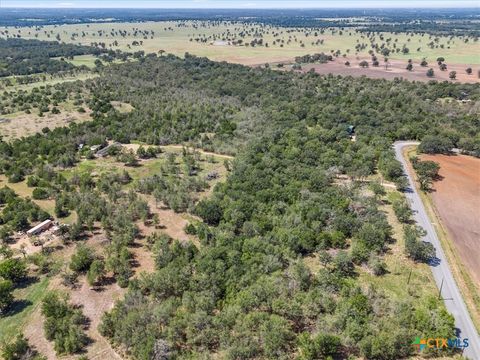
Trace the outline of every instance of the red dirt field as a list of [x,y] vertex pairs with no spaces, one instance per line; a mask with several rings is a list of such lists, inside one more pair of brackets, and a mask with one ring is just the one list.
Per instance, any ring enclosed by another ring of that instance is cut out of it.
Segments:
[[[383,58],[379,58],[380,65],[372,68],[370,58],[362,58],[357,60],[354,56],[346,58],[338,58],[331,62],[323,64],[309,64],[303,66],[302,71],[306,72],[313,68],[318,73],[357,77],[364,76],[372,78],[380,78],[390,80],[401,77],[411,81],[416,81],[427,82],[431,80],[444,81],[446,80],[451,81],[448,74],[452,71],[456,71],[456,80],[453,82],[468,83],[479,83],[480,81],[477,75],[478,70],[478,65],[447,64],[449,68],[445,71],[441,71],[436,63],[431,63],[426,67],[421,67],[418,61],[413,61],[413,71],[406,70],[407,61],[391,59],[389,62],[388,70],[385,69]],[[366,60],[370,63],[368,68],[362,68],[358,65],[362,60]],[[434,77],[427,77],[426,73],[429,68],[434,69]],[[470,75],[466,74],[465,69],[469,67],[473,68],[473,73]],[[344,66],[347,59],[350,62],[351,66]]]
[[434,183],[431,198],[444,225],[458,252],[459,256],[472,278],[477,287],[480,288],[480,163],[480,159],[463,155],[450,156],[444,155],[422,155],[421,160],[431,160],[439,163],[440,167],[439,175],[444,178]]

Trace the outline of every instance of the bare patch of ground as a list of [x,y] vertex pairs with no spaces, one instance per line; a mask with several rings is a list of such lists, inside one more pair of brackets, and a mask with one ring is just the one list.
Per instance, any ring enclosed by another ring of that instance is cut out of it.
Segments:
[[[358,77],[364,76],[374,78],[392,80],[399,77],[412,81],[416,81],[427,82],[432,80],[443,81],[451,81],[448,74],[452,71],[456,71],[456,80],[453,82],[476,83],[480,82],[480,80],[477,76],[478,66],[458,64],[448,64],[448,69],[445,71],[441,71],[436,63],[432,62],[426,67],[421,67],[419,61],[413,61],[413,71],[406,70],[407,61],[393,59],[388,61],[388,67],[386,70],[383,59],[379,59],[380,65],[376,67],[371,66],[371,62],[370,58],[363,58],[357,59],[353,57],[346,58],[338,58],[331,62],[323,64],[307,64],[302,67],[302,71],[306,72],[313,69],[320,74],[329,74]],[[369,61],[369,68],[360,68],[359,63],[364,60]],[[431,67],[434,71],[434,77],[428,77],[426,73]],[[465,70],[470,66],[473,70],[472,74],[468,75]],[[346,60],[350,62],[350,66],[345,65]]]
[[160,226],[159,224],[160,230],[155,229],[155,227],[147,227],[141,230],[147,235],[149,235],[156,231],[161,231],[165,233],[172,238],[181,241],[190,241],[195,242],[195,238],[192,236],[185,233],[185,227],[188,223],[187,219],[181,214],[176,213],[172,210],[167,208],[161,203],[157,203],[153,197],[154,196],[146,195],[145,196],[151,211],[154,214],[158,214]]
[[[78,287],[74,289],[68,289],[61,285],[59,277],[52,279],[48,290],[55,290],[66,291],[70,296],[71,303],[81,306],[84,315],[89,319],[90,323],[87,334],[92,341],[90,345],[86,348],[86,354],[89,359],[122,359],[111,346],[106,339],[101,336],[97,330],[102,314],[112,309],[116,300],[122,298],[126,290],[121,288],[115,283],[103,286],[100,291],[92,290],[84,278],[81,278]],[[43,326],[44,320],[41,314],[41,305],[39,302],[28,321],[24,330],[24,334],[30,343],[38,351],[50,360],[59,359],[55,352],[53,342],[48,341],[45,337]],[[78,356],[62,356],[62,359],[74,359]]]
[[450,156],[444,155],[422,155],[421,160],[431,160],[441,164],[439,173],[441,180],[434,182],[433,191],[430,195],[434,203],[442,222],[446,227],[457,249],[461,259],[469,271],[478,288],[480,288],[480,220],[479,216],[480,210],[480,159],[463,155]]
[[122,289],[115,283],[104,286],[99,290],[92,290],[85,279],[81,279],[80,286],[73,290],[70,290],[71,302],[78,305],[81,305],[84,315],[90,319],[90,325],[87,334],[94,342],[87,348],[87,355],[89,359],[99,358],[110,359],[122,359],[112,348],[106,339],[101,336],[97,329],[101,321],[102,315],[112,309],[117,299],[122,299],[127,289]]
[[111,104],[115,109],[121,113],[128,113],[134,110],[134,107],[131,105],[130,104],[118,101],[112,101]]
[[47,127],[51,129],[58,127],[65,126],[73,122],[82,122],[90,120],[90,111],[87,109],[85,113],[81,113],[77,111],[62,112],[59,114],[46,113],[42,118],[36,114],[27,114],[23,112],[15,114],[6,115],[1,118],[5,121],[0,122],[0,133],[4,138],[11,139],[35,134],[40,132],[43,128]]

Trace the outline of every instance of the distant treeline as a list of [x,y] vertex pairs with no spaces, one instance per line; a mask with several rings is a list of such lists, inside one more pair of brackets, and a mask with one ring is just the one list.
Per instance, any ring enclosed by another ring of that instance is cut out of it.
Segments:
[[366,31],[401,31],[426,32],[434,34],[463,35],[478,35],[480,31],[472,21],[479,15],[478,9],[370,9],[366,10],[358,9],[312,9],[308,10],[236,9],[127,9],[3,9],[0,15],[0,26],[35,26],[67,24],[111,22],[173,21],[178,20],[242,21],[248,23],[261,23],[275,26],[288,27],[354,27],[363,26]]
[[38,73],[53,73],[61,71],[71,70],[75,67],[70,63],[55,58],[72,58],[73,56],[89,54],[98,55],[106,51],[101,49],[89,46],[79,46],[72,44],[61,44],[55,41],[42,41],[36,40],[14,39],[0,39],[0,77],[14,75],[28,75]]

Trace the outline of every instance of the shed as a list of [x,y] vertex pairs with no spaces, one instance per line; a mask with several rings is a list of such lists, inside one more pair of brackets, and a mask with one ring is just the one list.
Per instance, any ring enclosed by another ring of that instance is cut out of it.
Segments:
[[53,225],[53,221],[49,219],[46,220],[32,228],[26,232],[28,236],[30,236],[38,234],[46,230],[52,226]]

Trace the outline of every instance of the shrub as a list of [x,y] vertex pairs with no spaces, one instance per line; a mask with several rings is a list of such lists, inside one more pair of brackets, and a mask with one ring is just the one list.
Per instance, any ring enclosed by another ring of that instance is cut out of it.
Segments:
[[[28,343],[23,334],[19,334],[13,341],[4,345],[1,353],[2,359],[7,360],[23,360],[34,359],[35,353],[30,347]],[[39,360],[42,358],[36,357],[35,358]]]
[[326,334],[318,334],[312,338],[308,333],[303,333],[299,338],[299,345],[301,353],[301,359],[307,360],[322,359],[335,356],[339,353],[341,345],[341,341],[339,337],[334,335]]
[[42,301],[41,311],[43,316],[45,316],[44,329],[46,338],[51,341],[54,341],[54,348],[58,354],[67,353],[72,354],[80,351],[88,344],[88,339],[83,330],[86,320],[79,309],[76,309],[68,303],[68,297],[62,296],[55,292],[51,292],[46,295]]
[[0,264],[0,276],[7,280],[9,280],[15,283],[19,282],[26,276],[27,272],[26,266],[24,261],[20,259],[14,258],[3,260]]
[[84,273],[88,271],[91,265],[94,260],[94,256],[93,251],[89,248],[83,245],[79,245],[77,248],[76,253],[72,255],[70,265],[71,270],[77,273]]
[[451,140],[444,136],[436,136],[428,135],[423,139],[418,148],[419,152],[423,153],[432,154],[450,154],[451,150],[454,146]]
[[423,262],[428,262],[431,258],[435,256],[435,249],[432,244],[419,240],[420,236],[423,235],[423,231],[415,226],[404,226],[405,250],[408,256],[412,258],[413,260]]
[[13,301],[13,297],[12,293],[13,289],[13,285],[12,281],[8,280],[0,280],[0,314],[2,314],[11,305]]
[[35,188],[32,193],[33,200],[34,199],[39,200],[48,199],[49,195],[49,191],[43,188]]
[[369,66],[368,62],[365,60],[364,60],[360,62],[359,65],[360,67],[364,68],[368,68]]

